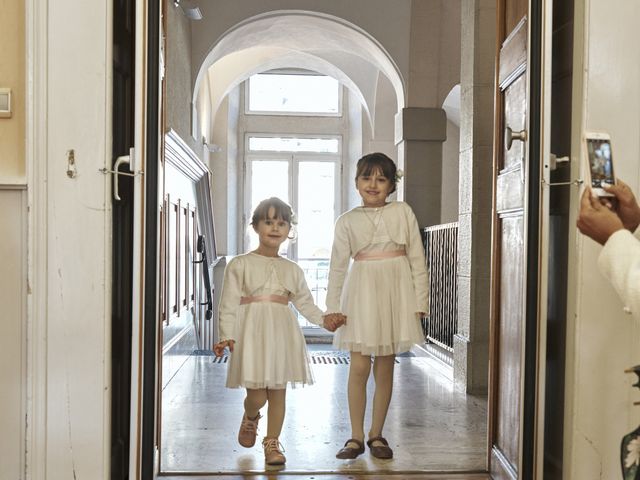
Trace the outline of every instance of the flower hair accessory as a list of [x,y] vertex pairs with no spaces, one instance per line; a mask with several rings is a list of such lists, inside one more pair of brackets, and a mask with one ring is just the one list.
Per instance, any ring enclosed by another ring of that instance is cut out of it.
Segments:
[[400,181],[403,177],[404,175],[404,171],[401,169],[397,169],[396,172],[395,176],[395,180],[396,182]]

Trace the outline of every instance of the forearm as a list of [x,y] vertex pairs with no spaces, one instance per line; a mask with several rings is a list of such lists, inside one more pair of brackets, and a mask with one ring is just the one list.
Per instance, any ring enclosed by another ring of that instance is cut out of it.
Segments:
[[640,314],[640,241],[627,230],[620,230],[611,236],[605,244],[598,260],[599,267],[603,274],[608,278],[624,304],[626,312],[636,315]]
[[409,218],[409,232],[408,243],[406,248],[412,274],[412,278],[416,297],[416,303],[419,312],[428,312],[429,308],[429,296],[428,275],[423,243],[415,217]]
[[343,223],[339,221],[336,225],[332,249],[329,274],[328,277],[328,285],[326,301],[327,309],[327,313],[341,312],[340,300],[344,283],[347,273],[350,261],[351,251],[347,233]]

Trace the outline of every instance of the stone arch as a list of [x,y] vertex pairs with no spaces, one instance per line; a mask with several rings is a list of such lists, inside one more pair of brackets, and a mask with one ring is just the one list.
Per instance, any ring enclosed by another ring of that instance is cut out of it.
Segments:
[[385,75],[395,91],[398,112],[404,107],[406,102],[405,82],[395,62],[381,44],[365,31],[353,24],[337,17],[316,12],[283,10],[266,13],[248,18],[228,30],[214,42],[197,69],[193,86],[192,103],[196,105],[202,79],[213,68],[218,74],[213,88],[212,105],[214,114],[224,96],[234,87],[255,73],[275,68],[300,67],[326,74],[336,78],[359,98],[373,127],[375,120],[375,101],[379,75]]

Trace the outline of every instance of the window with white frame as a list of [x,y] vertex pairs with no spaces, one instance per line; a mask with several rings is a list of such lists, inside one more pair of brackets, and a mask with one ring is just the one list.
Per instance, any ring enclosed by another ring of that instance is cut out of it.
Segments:
[[342,90],[338,81],[331,77],[307,71],[297,71],[295,72],[271,72],[256,74],[250,77],[247,83],[246,98],[246,114],[334,116],[341,116],[341,94]]
[[[342,148],[343,138],[347,131],[346,120],[343,116],[343,88],[336,79],[314,72],[298,69],[288,69],[255,74],[245,82],[244,95],[244,183],[244,215],[248,222],[254,209],[261,200],[275,195],[290,204],[297,216],[296,241],[283,243],[280,254],[297,262],[302,268],[317,305],[324,310],[330,254],[333,238],[334,221],[341,212],[342,164]],[[247,226],[244,235],[243,247],[245,251],[256,249],[258,240],[251,226]],[[300,317],[301,327],[313,326]]]

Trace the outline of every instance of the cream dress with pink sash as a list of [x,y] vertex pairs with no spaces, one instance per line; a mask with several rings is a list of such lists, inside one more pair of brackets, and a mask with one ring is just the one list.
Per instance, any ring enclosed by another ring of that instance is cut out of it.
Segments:
[[[314,305],[312,296],[306,283],[302,269],[295,263],[283,258],[262,256],[254,253],[248,253],[234,258],[226,267],[220,306],[220,316],[225,320],[221,325],[221,339],[234,339],[235,345],[229,361],[226,386],[230,388],[242,387],[254,389],[270,388],[279,389],[302,384],[312,384],[313,380],[305,340],[296,315],[288,303],[292,304],[310,321],[317,324],[322,323],[322,311]],[[284,286],[280,276],[294,279],[288,289]],[[264,278],[260,283],[250,286],[247,278]]]
[[366,355],[381,356],[405,352],[413,345],[424,341],[423,335],[417,310],[416,298],[410,264],[406,255],[396,253],[406,248],[391,240],[384,222],[381,209],[362,207],[363,212],[375,226],[375,232],[369,245],[357,252],[346,278],[341,299],[341,310],[347,317],[347,323],[336,331],[333,344],[338,349],[359,352]]

